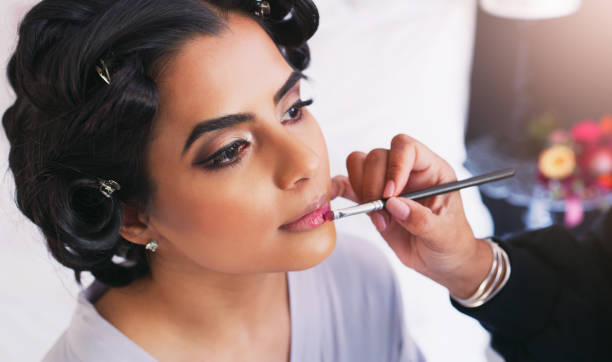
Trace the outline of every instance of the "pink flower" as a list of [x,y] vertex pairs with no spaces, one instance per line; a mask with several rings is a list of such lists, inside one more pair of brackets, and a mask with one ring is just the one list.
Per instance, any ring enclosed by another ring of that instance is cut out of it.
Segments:
[[571,133],[574,139],[579,142],[592,143],[596,142],[602,137],[603,131],[599,124],[591,120],[586,120],[576,124],[572,128]]
[[597,176],[605,174],[612,174],[612,149],[607,148],[603,147],[599,147],[589,151],[584,155],[584,164],[588,170],[592,175]]
[[571,228],[578,226],[582,221],[584,217],[584,208],[582,203],[580,199],[576,197],[574,197],[567,200],[565,204],[565,225]]
[[549,135],[549,142],[552,144],[566,143],[570,140],[570,136],[568,132],[562,129],[558,129],[554,131]]

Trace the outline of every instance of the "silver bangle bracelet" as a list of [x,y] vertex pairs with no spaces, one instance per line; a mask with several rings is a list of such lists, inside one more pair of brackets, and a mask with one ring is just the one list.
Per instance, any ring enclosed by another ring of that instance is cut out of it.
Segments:
[[502,277],[503,269],[503,258],[501,248],[494,243],[492,243],[493,248],[497,249],[496,255],[498,259],[497,262],[498,266],[497,266],[494,280],[483,294],[479,298],[468,305],[469,307],[474,308],[482,305],[489,300],[492,293],[494,292]]
[[[464,307],[473,308],[480,306],[484,304],[495,296],[506,284],[510,276],[510,262],[506,252],[498,245],[490,239],[486,239],[493,251],[493,259],[490,272],[480,285],[475,293],[468,298],[463,299],[450,296],[456,301]],[[505,268],[505,274],[502,278]],[[494,282],[490,282],[492,278]]]
[[501,282],[490,295],[487,301],[491,299],[500,292],[507,283],[510,277],[511,271],[511,266],[509,258],[506,252],[502,248],[498,246],[501,250],[503,259],[506,266],[505,270],[505,274],[504,278]]
[[482,295],[486,292],[485,288],[489,285],[497,270],[498,265],[499,261],[498,250],[492,245],[494,244],[489,243],[490,248],[491,247],[493,255],[493,259],[491,268],[488,274],[485,278],[481,283],[473,295],[465,299],[457,298],[453,298],[458,302],[463,305],[469,305],[474,303],[478,301]]

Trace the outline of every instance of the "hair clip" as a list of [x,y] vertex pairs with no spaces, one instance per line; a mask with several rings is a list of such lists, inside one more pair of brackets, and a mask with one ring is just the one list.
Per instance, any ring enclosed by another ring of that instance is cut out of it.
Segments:
[[111,80],[109,71],[103,59],[100,59],[99,61],[100,65],[96,65],[96,70],[98,74],[102,79],[105,82],[109,85]]
[[265,0],[255,0],[256,4],[254,14],[255,15],[263,19],[268,16],[269,16],[271,12],[271,8],[269,2]]
[[121,188],[119,184],[116,181],[112,180],[100,180],[99,183],[99,190],[105,197],[110,198],[113,193]]

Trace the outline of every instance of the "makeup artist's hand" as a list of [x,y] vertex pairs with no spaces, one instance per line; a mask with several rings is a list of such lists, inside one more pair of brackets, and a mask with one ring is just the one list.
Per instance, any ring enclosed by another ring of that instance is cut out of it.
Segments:
[[459,192],[455,192],[425,199],[418,202],[393,196],[430,187],[449,182],[456,181],[456,175],[448,164],[425,146],[411,137],[400,134],[393,138],[390,149],[375,149],[366,154],[362,152],[354,152],[349,155],[346,162],[349,176],[337,176],[332,179],[332,198],[339,196],[361,203],[389,197],[385,209],[369,215],[378,230],[403,263],[448,288],[453,296],[464,298],[472,294],[489,271],[493,256],[490,248],[485,241],[476,239],[467,221]]

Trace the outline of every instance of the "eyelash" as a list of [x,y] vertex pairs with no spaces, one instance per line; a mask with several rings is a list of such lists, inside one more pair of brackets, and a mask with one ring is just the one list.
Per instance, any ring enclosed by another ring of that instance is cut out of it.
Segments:
[[[196,164],[203,165],[203,168],[213,171],[228,167],[237,166],[242,158],[237,155],[250,145],[250,142],[242,139],[236,141],[225,147],[219,150],[204,160]],[[302,120],[303,116],[303,112],[302,108],[310,105],[314,102],[312,99],[304,101],[299,100],[293,104],[285,114],[292,112],[297,112],[296,116],[288,120],[282,120],[281,124],[293,124]],[[228,159],[232,160],[229,162],[223,162]]]
[[290,121],[282,121],[283,124],[287,124],[287,123],[291,124],[299,122],[302,119],[303,115],[303,107],[310,106],[313,102],[312,98],[311,100],[302,101],[304,100],[299,100],[293,104],[285,114],[287,114],[291,112],[292,111],[297,111],[298,113],[295,118]]

